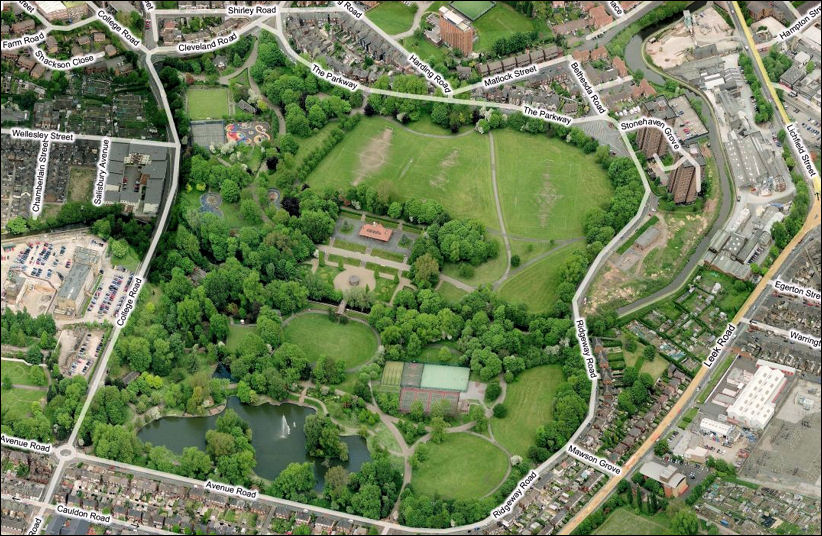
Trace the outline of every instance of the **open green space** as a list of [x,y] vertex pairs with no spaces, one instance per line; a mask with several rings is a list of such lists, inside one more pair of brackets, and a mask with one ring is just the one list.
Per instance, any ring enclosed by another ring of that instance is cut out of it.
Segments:
[[[473,23],[479,37],[474,44],[474,51],[480,52],[491,50],[495,41],[502,37],[508,37],[515,32],[529,32],[536,27],[535,21],[520,13],[508,5],[498,1],[495,6]],[[461,4],[472,4],[475,2],[457,2]],[[482,5],[486,2],[478,2]]]
[[38,384],[32,380],[32,369],[33,365],[29,365],[25,363],[3,359],[2,362],[2,378],[8,377],[12,384],[19,385],[44,386],[46,384]]
[[630,238],[617,249],[617,253],[621,254],[625,253],[642,234],[649,228],[659,221],[658,216],[654,216],[649,219],[638,228]]
[[[219,208],[222,214],[222,218],[230,228],[235,229],[241,227],[245,224],[240,214],[238,203],[229,203],[223,202]],[[201,207],[200,198],[204,192],[193,189],[187,192],[181,191],[178,195],[179,203],[184,214],[187,210],[195,210],[199,211]]]
[[442,268],[442,273],[473,286],[492,283],[498,280],[504,274],[508,261],[500,240],[495,238],[500,244],[498,256],[472,268],[474,273],[469,277],[461,276],[458,264],[446,263]]
[[490,442],[475,436],[463,433],[447,434],[444,442],[440,444],[428,443],[428,458],[414,469],[411,485],[418,494],[431,496],[438,495],[453,499],[466,499],[482,497],[497,487],[505,476],[508,466],[508,461],[504,452]]
[[228,88],[192,88],[187,91],[188,111],[189,115],[192,120],[214,119],[220,119],[229,113],[228,102]]
[[543,239],[565,239],[583,236],[582,224],[585,214],[591,209],[605,204],[611,196],[612,190],[606,174],[595,160],[593,154],[588,155],[558,139],[521,133],[506,129],[494,132],[497,169],[497,181],[507,233]]
[[657,514],[653,516],[637,515],[630,510],[624,507],[620,507],[613,512],[604,523],[593,532],[593,534],[612,535],[647,535],[664,534],[668,533],[670,518],[663,514]]
[[318,313],[309,313],[292,318],[285,326],[283,330],[285,341],[298,345],[305,351],[308,358],[313,362],[317,361],[323,356],[331,357],[336,361],[344,361],[347,369],[363,364],[373,356],[377,348],[377,340],[371,328],[358,322],[351,322],[343,324],[329,320],[327,315]]
[[92,187],[96,173],[95,168],[87,167],[71,166],[69,170],[68,201],[78,201],[85,202],[92,198]]
[[386,119],[377,117],[366,117],[330,152],[306,180],[313,187],[321,189],[328,186],[341,189],[361,183],[377,186],[386,182],[391,199],[406,200],[411,198],[437,200],[454,217],[475,218],[490,228],[497,228],[497,222],[490,176],[490,154],[488,140],[477,133],[447,140],[429,137],[406,130]]
[[494,3],[490,1],[455,1],[450,4],[453,7],[461,13],[473,20],[475,20],[484,13],[493,7]]
[[561,281],[561,268],[574,251],[582,247],[578,244],[572,244],[553,252],[509,278],[499,289],[500,296],[511,302],[525,304],[531,312],[540,312],[551,308],[556,300],[556,290]]
[[141,259],[136,251],[132,246],[128,246],[127,254],[123,257],[119,258],[112,257],[112,263],[115,265],[122,266],[134,273],[141,262]]
[[376,278],[376,288],[372,289],[377,300],[387,303],[390,302],[398,283],[392,279],[388,279],[378,276]]
[[228,350],[232,351],[237,349],[242,341],[247,335],[255,333],[256,326],[251,325],[229,324],[229,333],[226,342],[226,346]]
[[641,359],[640,372],[650,374],[654,380],[658,379],[667,369],[670,363],[658,354],[652,362],[643,358],[643,352],[646,345],[637,340],[637,346],[636,350],[632,352],[624,349],[624,359],[627,366],[634,367]]
[[460,301],[467,293],[466,291],[448,282],[443,281],[437,289],[437,292],[441,294],[446,300],[452,303],[456,303]]
[[521,373],[513,383],[508,384],[504,404],[508,410],[507,416],[501,419],[493,417],[491,424],[494,436],[510,453],[526,457],[528,448],[534,444],[537,428],[549,422],[552,418],[555,392],[563,379],[562,368],[558,365],[544,365],[527,370]]
[[415,360],[419,362],[447,365],[461,365],[460,359],[462,354],[455,348],[453,343],[447,342],[427,345],[424,347],[420,355]]
[[402,40],[401,43],[405,49],[416,54],[430,65],[437,63],[442,63],[445,57],[445,51],[433,44],[424,37],[418,37],[413,35]]
[[30,390],[13,388],[11,389],[3,389],[1,394],[2,400],[2,413],[3,421],[15,421],[30,415],[31,405],[34,402],[44,403],[46,398],[47,390]]
[[340,239],[335,239],[333,246],[338,248],[344,249],[350,251],[363,253],[366,251],[367,247],[361,244],[347,241]]
[[400,33],[409,29],[413,22],[414,16],[417,10],[417,6],[413,4],[409,6],[401,2],[381,2],[378,6],[366,12],[366,16],[389,35]]

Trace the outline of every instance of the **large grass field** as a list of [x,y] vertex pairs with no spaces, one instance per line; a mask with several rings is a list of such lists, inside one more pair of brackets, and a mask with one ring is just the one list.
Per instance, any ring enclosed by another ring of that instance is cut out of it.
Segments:
[[371,328],[358,322],[351,322],[344,324],[333,322],[323,313],[299,315],[290,320],[284,328],[284,340],[298,345],[305,351],[308,358],[313,362],[319,360],[321,356],[326,356],[345,363],[347,368],[355,367],[368,361],[374,354],[377,348],[377,342]]
[[469,217],[477,219],[490,228],[498,227],[490,177],[490,152],[488,139],[478,134],[446,140],[428,137],[408,131],[382,117],[364,118],[350,134],[332,150],[308,178],[309,184],[316,188],[327,187],[344,188],[353,184],[366,183],[374,186],[387,181],[392,199],[432,199],[440,202],[453,217]]
[[382,2],[376,7],[367,12],[366,16],[378,26],[387,33],[391,35],[403,32],[407,30],[411,27],[417,9],[416,5],[408,6],[401,2]]
[[450,5],[455,8],[461,13],[473,20],[474,20],[488,10],[493,7],[493,3],[489,1],[453,1]]
[[30,415],[31,403],[36,402],[45,403],[47,391],[43,390],[28,390],[11,388],[2,390],[0,407],[2,408],[3,420],[13,421]]
[[508,262],[502,242],[498,237],[492,235],[492,239],[499,243],[499,253],[496,257],[485,262],[478,266],[473,267],[474,273],[471,277],[463,277],[459,275],[459,265],[452,263],[445,263],[442,269],[442,273],[473,286],[492,283],[498,280],[504,273]]
[[575,250],[581,249],[581,245],[574,243],[551,253],[545,257],[517,273],[506,281],[499,289],[500,296],[510,302],[525,304],[530,312],[539,312],[551,309],[557,296],[556,291],[557,287],[561,282],[561,268]]
[[220,119],[229,113],[228,102],[228,88],[192,88],[187,91],[188,111],[191,120],[216,119]]
[[457,303],[468,293],[462,289],[455,286],[449,282],[443,281],[437,289],[437,292],[443,296],[446,300],[452,303]]
[[493,418],[491,424],[494,435],[498,442],[512,453],[525,457],[529,447],[534,444],[536,429],[552,419],[554,395],[563,378],[561,366],[556,365],[544,365],[521,372],[514,383],[508,384],[504,404],[508,409],[507,417],[501,419]]
[[495,6],[473,23],[479,36],[474,45],[474,51],[480,52],[490,50],[496,40],[502,37],[506,37],[515,32],[528,32],[535,28],[534,21],[502,2],[497,2]]
[[615,510],[601,526],[593,532],[593,534],[614,535],[644,535],[665,534],[668,532],[669,524],[668,518],[663,514],[658,514],[652,517],[636,515],[627,508],[622,507]]
[[500,483],[508,468],[508,461],[504,452],[489,442],[469,434],[447,434],[444,443],[438,444],[428,442],[429,454],[427,459],[414,469],[411,485],[417,493],[431,496],[438,495],[453,499],[462,499],[479,498],[490,492]]
[[29,365],[24,363],[2,359],[2,378],[9,377],[12,384],[19,385],[28,385],[39,386],[32,379],[30,375],[33,365]]
[[[586,155],[580,150],[556,139],[516,132],[506,129],[494,132],[497,170],[497,181],[507,233],[543,239],[562,239],[583,236],[582,224],[585,213],[592,208],[605,204],[611,196],[612,190],[606,174],[595,160],[593,155]],[[499,3],[495,9],[502,7]]]

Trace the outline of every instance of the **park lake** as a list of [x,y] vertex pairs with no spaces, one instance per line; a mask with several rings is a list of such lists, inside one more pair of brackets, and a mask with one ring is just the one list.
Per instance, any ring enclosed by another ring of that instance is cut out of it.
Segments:
[[[328,468],[322,461],[308,456],[305,451],[305,436],[303,430],[305,418],[316,411],[310,408],[288,403],[278,405],[264,404],[257,406],[242,405],[237,397],[230,397],[226,407],[235,411],[239,417],[249,423],[252,430],[252,444],[256,451],[257,465],[254,472],[261,477],[272,480],[290,463],[313,462],[318,489],[322,489],[325,473]],[[219,415],[199,417],[165,417],[145,425],[138,433],[139,439],[157,445],[162,445],[179,454],[185,447],[196,446],[204,451],[206,446],[205,437],[206,431],[216,428],[216,421]],[[348,436],[342,438],[349,448],[349,460],[341,464],[350,471],[358,471],[363,463],[371,459],[365,440],[358,436]]]

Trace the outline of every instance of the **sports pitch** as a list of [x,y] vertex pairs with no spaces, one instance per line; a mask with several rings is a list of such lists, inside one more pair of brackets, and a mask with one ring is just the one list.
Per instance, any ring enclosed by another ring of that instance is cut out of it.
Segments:
[[229,114],[228,101],[228,92],[227,88],[192,88],[187,91],[188,111],[191,120],[214,119],[219,119]]
[[463,367],[458,367],[426,364],[423,370],[420,387],[426,389],[431,389],[461,391],[467,391],[470,369]]
[[396,361],[389,361],[385,363],[381,384],[384,386],[399,386],[401,381],[404,363]]
[[480,17],[489,10],[494,7],[495,2],[489,1],[454,1],[449,5],[473,21]]

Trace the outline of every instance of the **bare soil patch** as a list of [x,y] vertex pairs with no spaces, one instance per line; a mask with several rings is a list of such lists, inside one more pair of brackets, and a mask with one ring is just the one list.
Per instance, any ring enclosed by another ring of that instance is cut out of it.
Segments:
[[430,186],[441,189],[447,181],[447,171],[456,164],[459,156],[459,151],[455,148],[440,164],[439,174],[429,181]]
[[[339,273],[334,279],[334,287],[339,290],[344,292],[356,286],[364,288],[366,287],[373,292],[376,286],[376,280],[373,271],[364,267],[356,266],[347,266],[346,269]],[[349,283],[351,276],[356,276],[360,279],[358,285],[353,286]]]
[[372,138],[368,143],[363,151],[359,155],[359,166],[357,170],[357,175],[352,184],[356,185],[369,175],[379,171],[388,160],[388,153],[390,148],[393,135],[393,130],[387,127],[382,133]]

